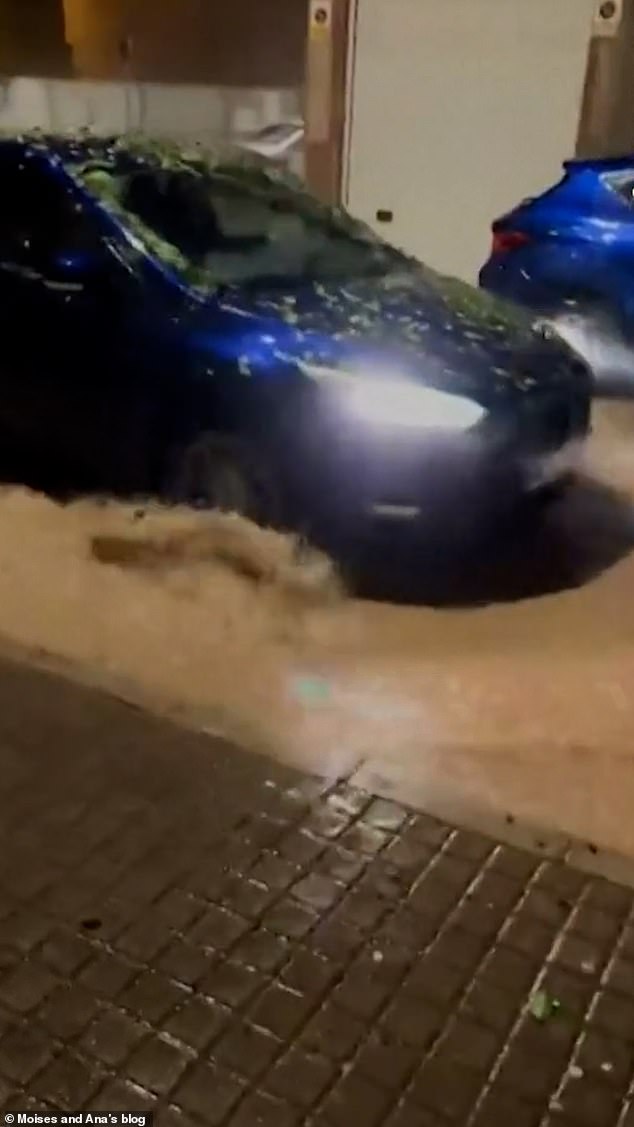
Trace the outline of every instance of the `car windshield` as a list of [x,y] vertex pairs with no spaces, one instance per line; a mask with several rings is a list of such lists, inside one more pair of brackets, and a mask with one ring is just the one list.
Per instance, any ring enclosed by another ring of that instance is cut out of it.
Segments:
[[[266,176],[250,180],[242,174],[182,166],[177,169],[149,167],[138,168],[124,175],[108,174],[108,194],[121,213],[154,254],[185,274],[188,281],[203,288],[350,278],[388,272],[400,256],[343,213],[326,208],[308,195]],[[98,180],[87,175],[84,179],[92,189],[99,188]],[[102,170],[95,173],[104,183]]]

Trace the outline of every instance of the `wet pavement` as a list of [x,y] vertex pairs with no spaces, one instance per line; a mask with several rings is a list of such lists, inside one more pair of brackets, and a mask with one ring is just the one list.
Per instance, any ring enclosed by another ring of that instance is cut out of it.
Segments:
[[103,695],[24,667],[2,663],[0,681],[0,1114],[39,1109],[156,1111],[159,1125],[214,1127],[506,1127],[627,1127],[634,1123],[634,893],[628,888],[439,821],[351,786],[347,780],[321,782],[217,740],[185,731]]

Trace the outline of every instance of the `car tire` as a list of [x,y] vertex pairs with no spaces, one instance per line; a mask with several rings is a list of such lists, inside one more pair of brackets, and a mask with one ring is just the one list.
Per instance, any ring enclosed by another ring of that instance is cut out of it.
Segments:
[[205,433],[183,445],[172,454],[163,493],[169,503],[187,505],[193,508],[232,512],[265,526],[277,526],[280,521],[280,508],[273,476],[261,457],[246,443],[234,438]]

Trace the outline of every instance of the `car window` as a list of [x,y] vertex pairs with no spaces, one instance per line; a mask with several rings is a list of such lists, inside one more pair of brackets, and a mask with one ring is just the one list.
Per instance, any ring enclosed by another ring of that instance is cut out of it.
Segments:
[[175,251],[210,285],[298,279],[316,280],[386,272],[395,253],[378,241],[353,229],[353,224],[337,223],[329,211],[317,204],[305,201],[302,195],[274,185],[259,189],[225,175],[203,174],[194,170],[144,169],[121,179],[118,196],[123,210]]
[[58,181],[33,161],[26,160],[21,164],[13,163],[8,167],[0,167],[0,253],[33,258],[40,254],[53,254],[67,250],[74,252],[97,248],[99,240],[82,207],[65,188],[62,180]]
[[625,202],[631,206],[634,204],[634,172],[631,168],[626,170],[610,171],[601,175],[601,179],[605,184],[619,195]]

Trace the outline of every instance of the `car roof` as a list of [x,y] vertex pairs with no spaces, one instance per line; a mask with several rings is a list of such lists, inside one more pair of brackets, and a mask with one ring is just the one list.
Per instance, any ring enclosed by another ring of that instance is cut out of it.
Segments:
[[634,154],[619,155],[591,158],[592,157],[584,158],[580,157],[571,159],[564,162],[564,170],[569,171],[592,169],[602,172],[626,170],[634,167]]
[[226,175],[242,175],[250,173],[258,179],[305,192],[307,188],[294,176],[265,158],[235,144],[221,142],[210,148],[196,143],[187,145],[148,135],[125,134],[95,135],[85,130],[78,133],[47,133],[38,131],[0,135],[0,146],[18,147],[23,151],[46,153],[51,158],[61,160],[64,164],[77,166],[94,163],[111,168],[113,172],[128,172],[140,167],[187,168],[221,172]]

